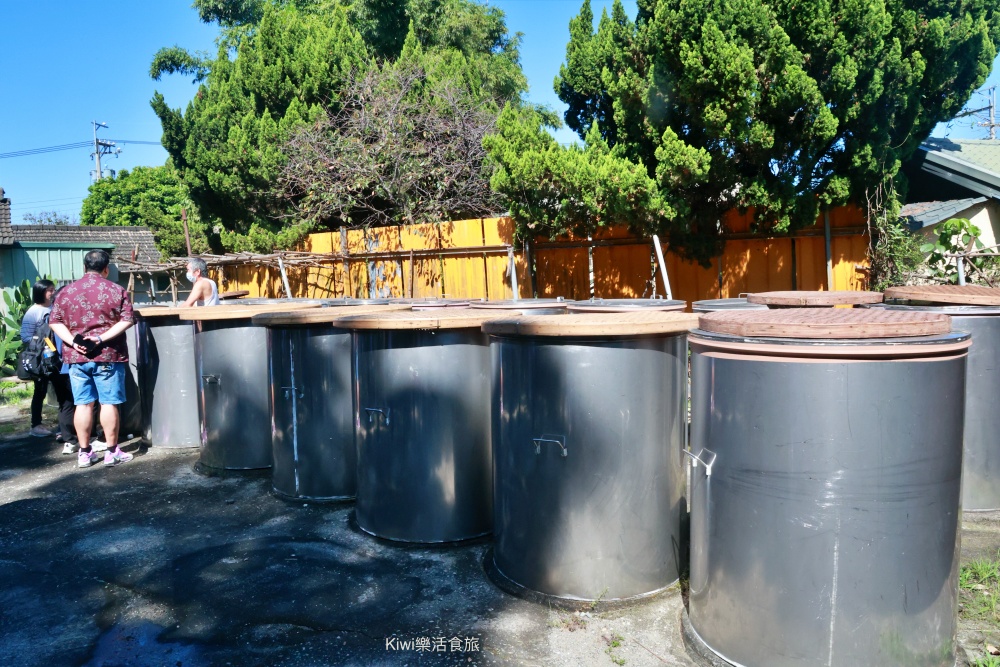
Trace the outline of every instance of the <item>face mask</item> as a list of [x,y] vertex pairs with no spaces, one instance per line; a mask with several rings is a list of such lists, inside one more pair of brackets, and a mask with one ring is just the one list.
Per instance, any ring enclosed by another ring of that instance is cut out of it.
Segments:
[[186,276],[187,280],[193,284],[196,280],[196,278],[190,271],[186,273]]

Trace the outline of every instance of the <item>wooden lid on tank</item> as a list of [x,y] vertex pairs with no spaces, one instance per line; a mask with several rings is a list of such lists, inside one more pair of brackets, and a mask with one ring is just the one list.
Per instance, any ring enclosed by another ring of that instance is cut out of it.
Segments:
[[549,336],[626,336],[675,334],[686,332],[698,325],[698,318],[696,314],[662,311],[642,311],[622,313],[590,313],[535,315],[512,317],[508,316],[487,322],[482,326],[485,332],[497,335]]
[[335,306],[320,308],[314,308],[291,311],[284,310],[275,312],[261,313],[253,316],[252,324],[266,326],[322,324],[329,324],[346,316],[396,311],[409,310],[409,306],[405,304],[385,304],[380,305]]
[[905,286],[888,288],[885,293],[885,299],[915,301],[945,304],[995,306],[1000,305],[1000,289],[973,285],[922,285],[920,286]]
[[571,312],[627,312],[650,311],[682,311],[686,309],[688,302],[680,300],[658,299],[626,299],[593,299],[586,301],[571,302],[567,309]]
[[133,311],[135,315],[141,318],[151,318],[171,316],[175,316],[193,310],[189,307],[168,306],[152,305],[135,305]]
[[335,327],[362,330],[416,330],[439,329],[479,329],[485,322],[506,315],[501,312],[463,308],[444,308],[428,310],[399,310],[391,312],[383,312],[359,314],[346,313],[334,322]]
[[949,316],[939,313],[877,309],[832,309],[794,308],[793,309],[767,310],[719,311],[700,315],[699,328],[703,331],[737,336],[809,339],[843,339],[892,338],[946,334],[952,330]]
[[771,306],[802,307],[827,307],[841,305],[856,305],[880,303],[884,300],[882,293],[866,291],[776,291],[746,294],[747,303]]
[[204,307],[180,308],[178,314],[181,320],[202,321],[208,321],[242,319],[250,319],[254,316],[263,313],[319,308],[321,303],[264,304],[250,305],[225,305]]
[[561,299],[513,299],[509,300],[503,300],[476,302],[471,303],[470,307],[475,309],[504,310],[508,311],[515,310],[547,309],[558,308],[565,308],[572,302]]

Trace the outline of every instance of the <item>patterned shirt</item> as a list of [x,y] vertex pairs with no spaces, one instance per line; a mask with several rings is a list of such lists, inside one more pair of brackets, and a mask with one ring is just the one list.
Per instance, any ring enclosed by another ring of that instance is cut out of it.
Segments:
[[[95,337],[106,332],[119,321],[133,321],[133,307],[125,289],[93,272],[88,272],[80,279],[67,286],[60,291],[50,313],[50,323],[63,323],[72,334]],[[64,346],[64,361],[68,364],[94,362],[111,363],[128,361],[127,339],[125,335],[120,335],[100,346],[98,354],[92,358],[87,358],[68,345]]]

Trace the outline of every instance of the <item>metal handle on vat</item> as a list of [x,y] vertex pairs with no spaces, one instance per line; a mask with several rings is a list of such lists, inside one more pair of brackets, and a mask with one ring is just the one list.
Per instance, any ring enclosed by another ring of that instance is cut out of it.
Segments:
[[364,411],[368,413],[369,419],[369,423],[373,422],[374,417],[374,413],[378,413],[382,415],[384,419],[386,425],[388,425],[390,421],[390,408],[386,408],[385,410],[374,408],[364,408]]
[[286,387],[281,387],[282,390],[284,390],[284,396],[287,401],[291,396],[292,392],[294,392],[297,398],[303,398],[305,393],[294,386],[288,386]]
[[213,375],[209,374],[210,375],[203,375],[201,376],[203,380],[207,385],[213,383],[221,385],[221,376],[217,375]]
[[568,454],[568,449],[565,443],[565,436],[543,436],[538,438],[533,438],[532,441],[534,443],[536,456],[541,453],[541,447],[542,443],[550,443],[558,445],[561,450],[561,456],[566,457]]
[[710,477],[712,473],[712,468],[717,458],[717,454],[710,450],[703,448],[701,454],[707,453],[711,455],[711,459],[707,462],[689,450],[683,450],[685,455],[689,456],[693,460],[692,467],[697,467],[698,463],[700,463],[706,468],[706,477]]

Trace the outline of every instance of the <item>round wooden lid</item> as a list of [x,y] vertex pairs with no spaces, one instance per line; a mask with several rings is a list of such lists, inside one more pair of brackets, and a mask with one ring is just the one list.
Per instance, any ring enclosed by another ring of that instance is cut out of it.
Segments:
[[569,312],[615,312],[660,311],[683,311],[687,306],[687,301],[662,299],[593,299],[586,301],[571,302],[568,307]]
[[746,295],[747,303],[772,306],[819,307],[841,305],[853,305],[879,303],[883,301],[883,293],[864,291],[774,291],[770,292],[754,293]]
[[168,305],[136,305],[133,310],[134,314],[140,318],[150,318],[174,316],[190,311],[193,308],[187,307],[183,307]]
[[700,315],[699,329],[709,332],[747,337],[763,337],[813,339],[839,339],[890,338],[946,334],[952,329],[949,316],[937,313],[875,309],[828,309],[794,308],[793,309],[767,310],[719,311]]
[[626,336],[686,333],[698,324],[697,316],[693,314],[661,311],[643,311],[623,313],[579,313],[571,315],[526,315],[519,317],[505,317],[487,322],[482,326],[485,332],[498,335],[550,336]]
[[488,320],[504,316],[504,313],[463,308],[442,308],[438,309],[416,311],[412,310],[358,314],[346,313],[334,322],[335,327],[363,330],[406,330],[429,329],[478,329]]
[[312,308],[289,311],[285,310],[258,314],[253,316],[252,321],[255,325],[269,326],[290,325],[329,324],[346,316],[395,311],[407,310],[408,306],[401,304],[337,306],[319,308]]
[[481,309],[506,310],[525,310],[550,308],[565,308],[572,302],[561,299],[523,299],[515,300],[504,300],[477,302],[470,304],[470,308]]
[[889,287],[884,294],[886,299],[915,301],[964,305],[1000,305],[1000,289],[973,285],[924,285],[920,286]]
[[317,303],[291,303],[286,304],[232,305],[225,305],[206,307],[183,308],[178,314],[181,320],[204,321],[242,319],[250,319],[255,315],[263,313],[319,308],[321,304]]

